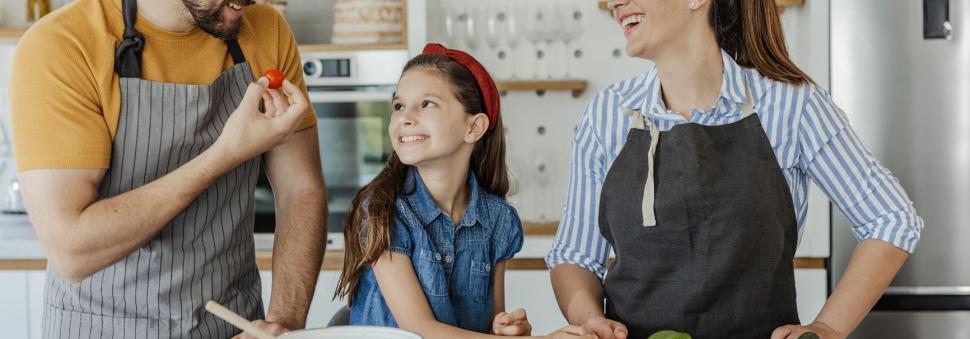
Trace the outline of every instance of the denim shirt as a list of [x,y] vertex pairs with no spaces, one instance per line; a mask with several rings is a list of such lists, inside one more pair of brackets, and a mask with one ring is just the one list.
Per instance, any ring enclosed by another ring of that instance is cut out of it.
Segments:
[[[414,270],[435,317],[440,322],[471,331],[487,333],[491,330],[493,295],[493,268],[498,263],[511,259],[522,247],[523,239],[521,222],[515,210],[504,199],[488,193],[479,186],[474,174],[469,172],[467,184],[471,192],[465,214],[456,227],[450,216],[437,207],[416,169],[411,168],[397,201],[389,250],[410,257]],[[364,271],[351,303],[350,325],[398,326],[383,297],[372,269],[368,267]]]

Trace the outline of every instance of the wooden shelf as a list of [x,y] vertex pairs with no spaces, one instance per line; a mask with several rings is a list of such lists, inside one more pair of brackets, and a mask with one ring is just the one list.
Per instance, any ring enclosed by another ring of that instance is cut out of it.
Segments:
[[[806,0],[775,0],[776,5],[783,8],[790,6],[802,6]],[[608,1],[604,0],[597,1],[599,9],[608,10],[607,3],[608,5]]]
[[0,27],[0,38],[12,38],[16,39],[20,38],[27,29],[28,28]]
[[800,6],[804,5],[805,0],[775,0],[776,5],[780,7],[796,6]]
[[573,97],[580,97],[587,87],[587,80],[554,80],[552,81],[497,81],[496,84],[500,92],[501,91],[512,91],[533,90],[537,91],[558,90],[567,90],[571,92]]
[[408,48],[407,44],[402,43],[400,44],[378,44],[356,45],[346,45],[324,44],[311,44],[299,45],[299,50],[302,52],[329,51],[345,51],[368,50],[383,50],[406,49]]
[[524,222],[522,223],[524,235],[529,236],[534,235],[545,236],[549,236],[556,235],[559,225],[559,221],[556,222],[542,223]]

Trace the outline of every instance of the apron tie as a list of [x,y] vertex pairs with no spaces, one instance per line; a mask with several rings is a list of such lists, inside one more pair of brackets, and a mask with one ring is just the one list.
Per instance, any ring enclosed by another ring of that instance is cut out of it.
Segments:
[[655,172],[655,156],[660,134],[659,129],[653,121],[645,117],[638,111],[625,107],[621,107],[623,113],[633,118],[633,128],[644,130],[647,125],[649,126],[650,142],[648,153],[648,172],[643,191],[643,197],[641,202],[642,226],[647,227],[657,226],[655,207],[655,184],[654,180]]

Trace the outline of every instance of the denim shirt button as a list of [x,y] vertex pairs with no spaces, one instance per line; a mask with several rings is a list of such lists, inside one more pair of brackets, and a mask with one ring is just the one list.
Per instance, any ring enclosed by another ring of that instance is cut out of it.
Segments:
[[435,253],[435,260],[441,260],[441,256],[440,253]]
[[447,263],[451,263],[453,261],[453,257],[451,256],[446,256],[445,258],[445,262]]
[[490,272],[490,270],[491,266],[488,264],[485,265],[485,270],[486,272]]

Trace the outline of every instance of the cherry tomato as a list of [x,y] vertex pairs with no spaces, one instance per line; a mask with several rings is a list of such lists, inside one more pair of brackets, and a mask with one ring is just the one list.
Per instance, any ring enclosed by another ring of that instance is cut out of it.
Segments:
[[264,77],[268,78],[269,82],[268,88],[273,89],[277,89],[281,87],[283,83],[285,78],[284,74],[280,71],[275,69],[271,69],[266,71],[263,75]]

